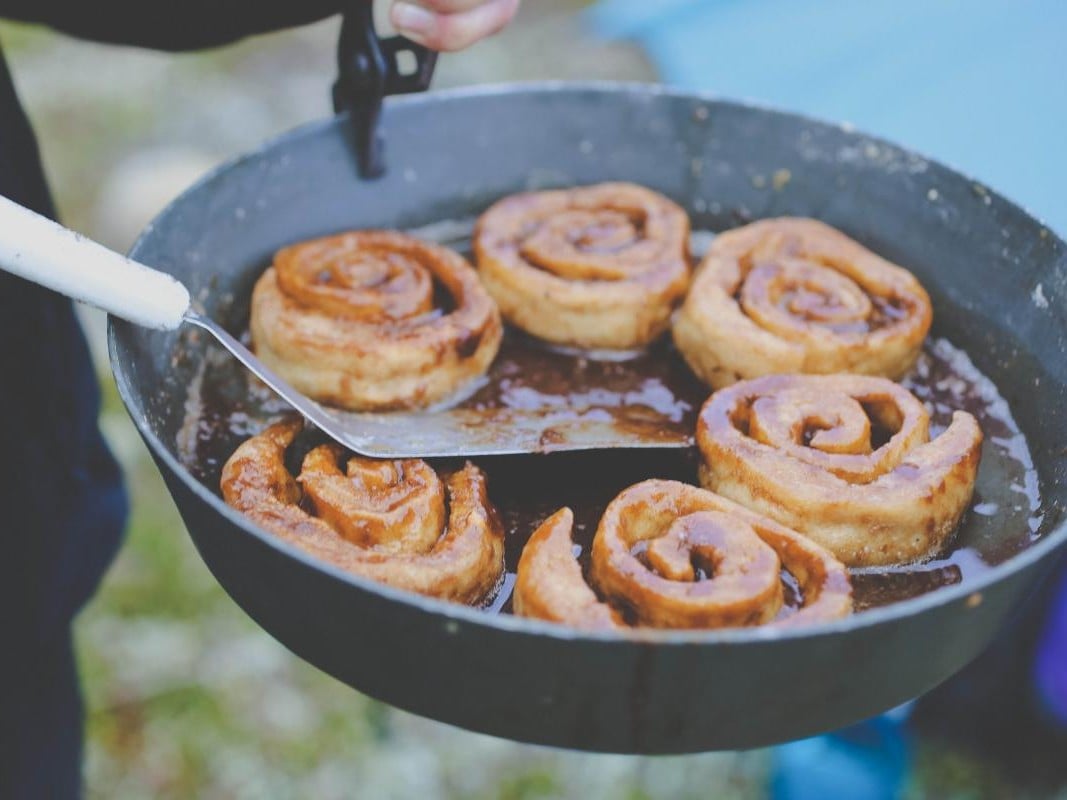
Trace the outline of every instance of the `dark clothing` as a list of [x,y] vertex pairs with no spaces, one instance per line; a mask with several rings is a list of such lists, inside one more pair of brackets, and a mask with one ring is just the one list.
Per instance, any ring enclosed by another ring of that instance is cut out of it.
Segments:
[[[90,595],[119,544],[127,504],[117,467],[97,430],[98,392],[88,350],[69,300],[0,271],[0,474],[0,504],[6,521],[4,556],[0,561],[7,674],[0,696],[0,797],[69,797],[78,795],[81,735],[81,712],[70,641],[70,620]],[[0,56],[0,193],[41,213],[54,215],[31,130],[17,102],[5,64]]]
[[174,51],[198,50],[232,43],[244,37],[317,21],[339,12],[343,6],[342,0],[302,0],[298,2],[254,3],[243,0],[183,0],[179,2],[146,2],[142,0],[99,0],[77,3],[66,0],[0,0],[0,17],[49,26],[70,35],[102,42]]
[[[81,711],[70,641],[70,621],[91,595],[120,543],[127,505],[119,471],[98,430],[99,395],[86,342],[67,299],[0,271],[0,507],[3,511],[4,550],[0,563],[0,583],[3,587],[4,681],[0,696],[0,798],[73,797],[80,792]],[[244,36],[319,19],[338,11],[340,0],[306,0],[290,5],[214,0],[156,3],[122,0],[75,3],[65,0],[0,0],[0,17],[48,25],[71,34],[101,41],[173,50],[189,50],[225,44]],[[0,194],[44,214],[55,217],[31,128],[20,106],[6,66],[0,52]]]

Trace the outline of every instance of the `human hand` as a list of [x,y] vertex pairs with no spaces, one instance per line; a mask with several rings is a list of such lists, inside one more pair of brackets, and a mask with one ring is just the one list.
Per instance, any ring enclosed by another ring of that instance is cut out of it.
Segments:
[[393,0],[390,10],[390,20],[399,33],[434,50],[443,51],[455,51],[464,49],[477,42],[498,32],[510,22],[517,12],[520,0]]

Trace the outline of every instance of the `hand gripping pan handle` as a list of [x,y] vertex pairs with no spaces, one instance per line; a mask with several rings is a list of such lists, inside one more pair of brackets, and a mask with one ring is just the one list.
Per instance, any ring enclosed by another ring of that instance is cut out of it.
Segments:
[[141,326],[157,329],[175,329],[181,325],[190,306],[190,296],[185,286],[171,276],[131,260],[4,197],[0,197],[0,268]]

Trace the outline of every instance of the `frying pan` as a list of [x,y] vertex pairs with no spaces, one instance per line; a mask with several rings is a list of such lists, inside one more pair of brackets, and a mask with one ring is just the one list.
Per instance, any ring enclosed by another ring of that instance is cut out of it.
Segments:
[[427,599],[360,579],[305,556],[252,525],[181,464],[177,443],[189,385],[204,357],[203,342],[110,320],[110,353],[120,393],[159,467],[196,545],[217,580],[250,616],[299,656],[364,693],[409,711],[476,731],[561,747],[631,753],[673,753],[754,747],[811,735],[875,714],[931,689],[980,653],[1064,549],[1067,452],[1067,245],[1038,221],[968,177],[886,142],[800,116],[643,85],[545,83],[461,90],[400,98],[387,102],[382,120],[389,142],[390,171],[377,182],[358,181],[348,148],[349,120],[344,116],[302,127],[220,168],[178,198],[146,230],[131,255],[179,277],[214,319],[240,326],[253,282],[276,249],[288,243],[354,227],[411,227],[473,216],[503,195],[525,189],[628,179],[667,194],[691,212],[695,228],[722,230],[753,218],[790,214],[819,217],[917,274],[935,302],[935,333],[960,344],[1003,391],[1031,444],[1045,503],[1039,540],[1006,562],[953,587],[828,623],[795,630],[635,631],[627,636],[588,633]]

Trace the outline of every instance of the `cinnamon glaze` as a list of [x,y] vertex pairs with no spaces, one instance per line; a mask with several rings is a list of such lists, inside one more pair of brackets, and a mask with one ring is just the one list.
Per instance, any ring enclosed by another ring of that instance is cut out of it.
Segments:
[[[591,545],[591,576],[596,591],[589,585],[572,551],[573,512],[564,507],[533,533],[519,560],[513,603],[514,613],[584,629],[601,630],[631,626],[669,628],[713,628],[767,625],[800,625],[843,617],[852,612],[851,589],[845,566],[816,542],[714,493],[682,482],[651,479],[630,486],[609,503]],[[785,602],[785,577],[797,591]]]
[[934,439],[929,436],[929,412],[915,395],[886,378],[852,374],[825,375],[772,375],[736,383],[715,393],[702,408],[697,428],[697,443],[704,459],[699,475],[702,485],[815,540],[851,567],[885,566],[919,562],[942,550],[970,502],[979,464],[982,434],[975,418],[965,411],[955,411],[948,429]]
[[718,235],[698,269],[686,299],[673,324],[673,337],[690,366],[713,388],[719,389],[741,380],[776,374],[828,374],[845,372],[898,379],[912,366],[932,322],[930,299],[918,280],[905,269],[882,258],[836,229],[814,219],[781,217],[766,219]]
[[509,323],[546,341],[573,346],[621,349],[640,347],[654,340],[667,328],[673,309],[681,302],[690,281],[688,257],[689,221],[684,210],[666,197],[644,187],[626,183],[606,183],[569,189],[515,194],[498,201],[479,218],[472,241],[480,278]]
[[395,231],[358,231],[306,241],[281,249],[256,283],[251,300],[251,336],[257,356],[298,390],[315,400],[350,410],[395,410],[427,407],[470,385],[485,372],[497,352],[502,332],[499,312],[469,263],[453,250]]

